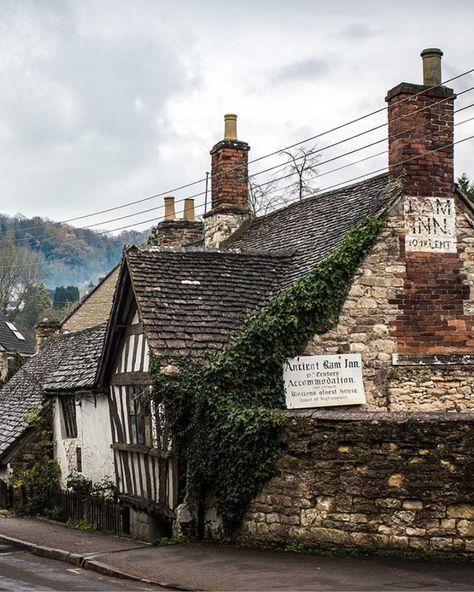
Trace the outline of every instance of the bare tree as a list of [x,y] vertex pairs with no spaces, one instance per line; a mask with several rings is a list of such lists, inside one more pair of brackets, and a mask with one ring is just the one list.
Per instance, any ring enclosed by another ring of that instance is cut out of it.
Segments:
[[39,282],[39,273],[41,262],[41,257],[24,247],[17,244],[13,235],[9,233],[0,239],[0,309],[5,310],[12,300],[16,300],[19,306],[22,301],[24,294]]
[[263,216],[278,208],[282,207],[288,203],[292,197],[279,193],[277,182],[273,180],[260,184],[260,185],[251,180],[249,184],[249,197],[248,201],[250,210],[253,216]]
[[[318,190],[312,182],[317,175],[317,164],[319,157],[315,146],[309,147],[300,146],[295,149],[282,151],[280,155],[285,157],[287,161],[270,179],[259,184],[251,176],[249,184],[249,205],[251,212],[254,216],[263,216],[284,206],[295,199],[301,200]],[[277,165],[274,169],[280,168]]]
[[309,147],[299,146],[294,149],[282,151],[280,154],[286,157],[288,162],[284,170],[289,175],[295,176],[295,182],[286,188],[292,196],[296,196],[299,201],[310,195],[317,192],[317,189],[312,181],[317,175],[317,164],[319,157],[315,146]]

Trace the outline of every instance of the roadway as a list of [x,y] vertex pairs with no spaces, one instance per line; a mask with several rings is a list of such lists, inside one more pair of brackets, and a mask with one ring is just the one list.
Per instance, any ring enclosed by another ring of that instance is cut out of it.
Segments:
[[72,566],[63,562],[37,556],[13,546],[0,543],[0,591],[28,592],[35,591],[111,591],[164,591],[168,589],[128,580],[123,580],[101,575],[95,572]]

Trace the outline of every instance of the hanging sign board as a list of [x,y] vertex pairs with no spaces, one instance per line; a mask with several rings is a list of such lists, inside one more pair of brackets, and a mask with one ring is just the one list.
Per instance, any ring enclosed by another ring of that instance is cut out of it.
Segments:
[[360,354],[341,354],[332,355],[302,356],[288,359],[284,366],[283,374],[286,398],[286,405],[288,409],[325,407],[330,406],[358,405],[366,403],[362,375],[362,362]]
[[457,253],[455,203],[453,198],[421,197],[406,197],[404,204],[405,230],[405,247],[407,252],[446,253]]

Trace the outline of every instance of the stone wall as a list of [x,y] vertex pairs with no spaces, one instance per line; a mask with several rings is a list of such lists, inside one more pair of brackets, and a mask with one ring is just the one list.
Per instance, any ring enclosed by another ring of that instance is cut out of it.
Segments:
[[[420,284],[416,302],[406,302],[407,284],[407,262],[404,247],[405,235],[404,204],[403,199],[392,210],[377,242],[358,270],[336,327],[323,335],[316,335],[307,345],[304,355],[348,353],[360,353],[362,357],[364,384],[369,410],[426,411],[434,410],[471,411],[474,406],[474,358],[466,354],[474,351],[474,342],[470,341],[469,333],[472,329],[472,313],[474,306],[474,231],[470,217],[460,202],[456,204],[457,253],[453,256],[444,254],[435,255],[439,259],[456,259],[458,286],[450,296],[448,287],[443,287],[442,277],[422,278],[429,284],[424,287]],[[398,366],[397,354],[405,352],[406,335],[414,336],[413,323],[404,323],[405,309],[410,306],[421,321],[417,328],[420,336],[414,351],[420,354],[431,354],[435,351],[450,354],[449,358],[426,359],[420,366],[418,359],[412,366]],[[436,308],[439,324],[440,339],[448,339],[446,346],[430,349],[436,330],[430,309]],[[423,332],[423,314],[431,319],[431,325]],[[457,338],[462,339],[462,344],[456,344]],[[451,357],[458,352],[464,356]]]
[[[26,431],[15,447],[11,455],[0,463],[0,476],[6,483],[13,483],[14,479],[23,471],[32,467],[35,462],[40,461],[44,456],[53,457],[53,452],[52,447],[45,438],[45,434],[32,429]],[[44,409],[42,413],[45,423],[45,429],[49,429],[52,424],[52,410],[50,405]]]
[[116,284],[118,279],[120,269],[118,265],[90,294],[85,297],[74,311],[67,317],[62,326],[62,332],[66,333],[80,331],[89,328],[97,326],[108,321],[111,309]]
[[284,438],[285,451],[277,465],[278,472],[249,507],[236,538],[239,543],[280,546],[297,543],[312,548],[355,548],[371,550],[389,549],[430,553],[474,553],[474,417],[466,414],[376,413],[325,411],[288,412],[288,420]]
[[220,212],[211,212],[204,216],[204,239],[206,247],[217,248],[227,239],[248,219],[249,215],[239,210],[232,210],[228,208]]

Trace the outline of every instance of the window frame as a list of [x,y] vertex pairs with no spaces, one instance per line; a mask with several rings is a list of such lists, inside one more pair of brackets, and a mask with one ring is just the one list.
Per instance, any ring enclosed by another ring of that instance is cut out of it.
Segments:
[[63,437],[68,438],[77,438],[77,426],[76,403],[74,395],[65,395],[60,397],[60,401],[62,416],[62,422],[64,429],[63,433]]

